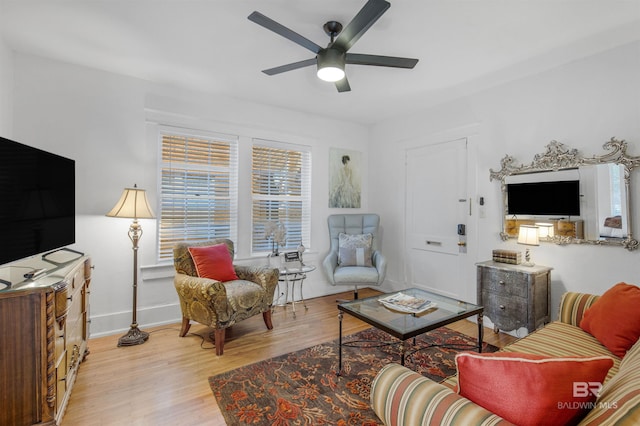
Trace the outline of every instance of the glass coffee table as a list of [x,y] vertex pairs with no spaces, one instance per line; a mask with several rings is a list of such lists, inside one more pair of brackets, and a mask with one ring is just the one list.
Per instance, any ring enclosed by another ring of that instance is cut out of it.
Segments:
[[[406,340],[413,338],[417,336],[462,319],[477,315],[478,333],[478,352],[482,352],[483,332],[483,307],[426,291],[418,288],[411,288],[396,292],[383,294],[363,299],[359,299],[339,304],[339,357],[338,374],[342,373],[342,349],[343,345],[342,326],[343,314],[346,313],[359,319],[400,340],[401,352],[401,364],[404,365],[407,348]],[[398,293],[433,302],[435,306],[420,313],[408,313],[386,307],[379,300]]]

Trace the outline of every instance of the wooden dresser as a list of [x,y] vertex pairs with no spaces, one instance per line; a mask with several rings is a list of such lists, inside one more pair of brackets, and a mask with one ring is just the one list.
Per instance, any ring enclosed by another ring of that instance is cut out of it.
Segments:
[[478,303],[484,306],[484,316],[489,318],[494,325],[494,331],[510,331],[525,327],[530,332],[550,321],[550,272],[552,268],[540,265],[530,266],[514,265],[490,261],[477,263],[477,287]]
[[[88,353],[87,342],[89,335],[89,287],[91,276],[91,262],[88,256],[71,252],[71,260],[56,262],[39,277],[21,282],[0,292],[0,394],[2,405],[0,412],[0,425],[58,425],[61,421],[81,362]],[[51,263],[40,261],[38,266]]]

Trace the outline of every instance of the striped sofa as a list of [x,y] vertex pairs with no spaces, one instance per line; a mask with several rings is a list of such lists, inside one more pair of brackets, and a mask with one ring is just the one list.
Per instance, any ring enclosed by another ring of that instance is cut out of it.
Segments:
[[[611,357],[614,361],[593,408],[579,424],[584,425],[640,425],[640,341],[635,344],[622,359],[615,356],[592,336],[578,326],[585,310],[597,300],[598,296],[581,293],[570,292],[563,295],[558,320],[505,347],[502,351],[529,353],[555,357],[607,355]],[[509,425],[510,423],[458,394],[453,390],[457,381],[454,375],[439,384],[398,364],[387,364],[376,376],[371,387],[371,402],[373,409],[385,425]]]

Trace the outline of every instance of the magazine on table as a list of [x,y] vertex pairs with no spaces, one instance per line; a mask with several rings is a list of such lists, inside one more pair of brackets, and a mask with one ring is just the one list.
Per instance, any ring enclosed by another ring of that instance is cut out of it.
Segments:
[[417,314],[423,312],[436,306],[436,304],[432,301],[404,294],[401,292],[383,298],[379,300],[385,307],[399,311],[404,312]]

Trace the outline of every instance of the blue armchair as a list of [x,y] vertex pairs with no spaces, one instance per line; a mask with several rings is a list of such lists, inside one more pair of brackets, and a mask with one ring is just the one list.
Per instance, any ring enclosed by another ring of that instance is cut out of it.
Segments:
[[358,286],[379,286],[383,283],[386,273],[386,260],[379,250],[380,245],[379,218],[378,214],[338,214],[328,216],[328,225],[330,236],[330,251],[323,262],[323,268],[331,285],[345,285],[354,286],[354,299],[358,299]]

